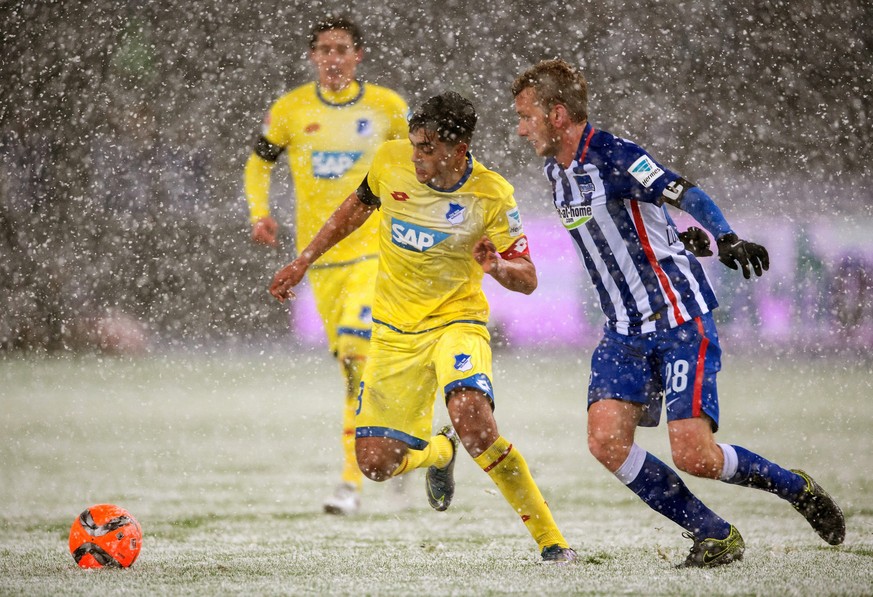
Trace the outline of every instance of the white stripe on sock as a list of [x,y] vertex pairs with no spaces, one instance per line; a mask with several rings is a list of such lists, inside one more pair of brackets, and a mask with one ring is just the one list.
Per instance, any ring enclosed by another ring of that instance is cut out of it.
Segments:
[[728,444],[717,444],[721,447],[724,457],[723,469],[720,476],[720,480],[727,481],[733,477],[736,473],[738,468],[738,456],[733,446]]
[[634,443],[631,448],[629,455],[625,461],[614,474],[621,482],[627,485],[634,481],[643,467],[647,452],[638,445]]

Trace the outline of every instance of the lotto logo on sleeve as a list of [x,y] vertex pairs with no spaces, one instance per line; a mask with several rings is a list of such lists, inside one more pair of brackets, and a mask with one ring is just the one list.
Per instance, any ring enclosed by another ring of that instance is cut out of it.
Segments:
[[363,152],[328,152],[316,151],[312,153],[312,163],[313,175],[315,178],[334,179],[342,177],[360,158]]
[[451,235],[439,231],[433,230],[403,221],[396,218],[392,218],[391,231],[392,229],[392,243],[405,249],[417,252],[425,252],[447,239]]
[[654,181],[664,174],[664,170],[657,165],[649,156],[643,155],[634,162],[627,171],[644,187],[649,188]]

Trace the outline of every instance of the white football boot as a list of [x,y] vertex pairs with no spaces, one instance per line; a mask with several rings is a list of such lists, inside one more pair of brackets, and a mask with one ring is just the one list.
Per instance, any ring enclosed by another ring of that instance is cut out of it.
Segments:
[[341,483],[336,488],[333,494],[327,497],[324,503],[324,511],[329,514],[340,515],[349,515],[357,513],[360,508],[360,491],[354,484],[348,483]]

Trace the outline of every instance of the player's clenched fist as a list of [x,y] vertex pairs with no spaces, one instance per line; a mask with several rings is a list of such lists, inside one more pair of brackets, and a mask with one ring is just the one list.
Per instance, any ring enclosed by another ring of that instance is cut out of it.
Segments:
[[278,226],[275,220],[269,216],[260,219],[252,225],[252,240],[257,243],[273,247],[278,247],[278,242],[276,237],[278,230]]
[[293,298],[296,296],[291,289],[301,281],[308,267],[308,263],[299,257],[283,268],[275,275],[269,290],[271,295],[281,302],[289,298]]
[[499,256],[495,246],[491,240],[487,237],[483,237],[473,246],[473,257],[481,266],[485,273],[490,273],[493,269],[496,270],[499,265]]

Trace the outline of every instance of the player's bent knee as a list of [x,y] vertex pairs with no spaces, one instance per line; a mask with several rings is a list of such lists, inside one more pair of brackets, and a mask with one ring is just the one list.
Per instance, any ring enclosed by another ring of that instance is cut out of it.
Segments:
[[617,470],[626,460],[630,452],[631,445],[617,440],[616,436],[611,434],[592,432],[589,429],[588,444],[590,453],[602,464],[611,471]]
[[370,453],[362,454],[358,451],[357,456],[358,466],[363,474],[369,479],[373,481],[380,482],[384,481],[390,478],[394,468],[389,469],[385,465],[384,461],[374,456]]
[[391,449],[373,438],[359,438],[356,442],[355,447],[357,463],[362,473],[371,480],[379,482],[385,481],[391,478],[403,456],[397,449]]

